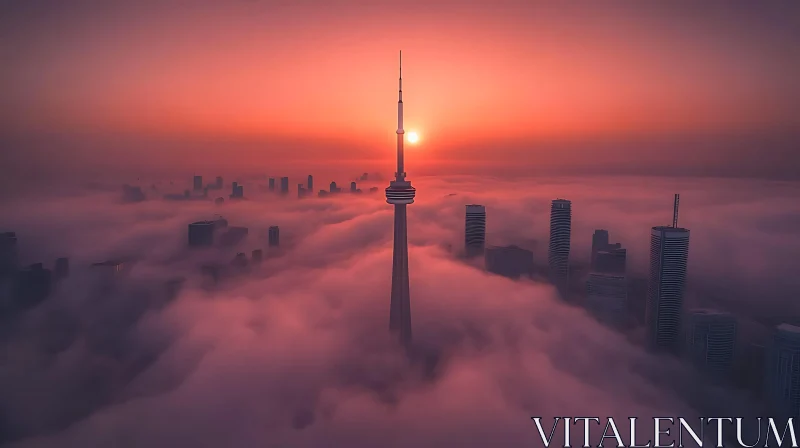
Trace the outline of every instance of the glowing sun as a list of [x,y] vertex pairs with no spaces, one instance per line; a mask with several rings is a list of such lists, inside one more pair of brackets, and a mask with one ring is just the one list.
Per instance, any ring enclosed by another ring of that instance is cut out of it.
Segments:
[[418,142],[419,141],[419,137],[417,133],[415,132],[409,132],[407,136],[409,143],[414,144]]

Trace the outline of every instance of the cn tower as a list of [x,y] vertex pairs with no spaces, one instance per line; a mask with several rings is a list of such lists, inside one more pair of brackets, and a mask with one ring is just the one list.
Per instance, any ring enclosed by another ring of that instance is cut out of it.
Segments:
[[390,331],[397,336],[402,345],[408,346],[412,340],[410,305],[408,264],[407,223],[407,205],[414,203],[415,190],[406,179],[406,174],[404,170],[404,144],[402,86],[402,52],[400,52],[400,66],[397,137],[397,170],[395,174],[395,178],[386,189],[387,203],[394,205],[394,238],[391,299],[390,310]]

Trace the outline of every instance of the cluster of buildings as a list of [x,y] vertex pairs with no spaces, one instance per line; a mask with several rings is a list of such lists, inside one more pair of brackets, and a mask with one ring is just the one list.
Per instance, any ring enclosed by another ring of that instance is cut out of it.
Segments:
[[[650,237],[645,319],[646,343],[652,350],[681,353],[702,371],[717,379],[728,380],[732,376],[739,345],[736,318],[729,312],[711,309],[684,309],[684,295],[687,273],[690,231],[677,224],[679,196],[675,195],[673,225],[651,227]],[[626,266],[627,250],[618,243],[610,243],[608,230],[597,229],[592,238],[590,270],[586,276],[586,309],[600,321],[615,327],[621,327],[629,321],[628,279]],[[762,375],[758,375],[767,402],[776,416],[800,418],[800,327],[785,323],[776,327],[760,362]],[[514,246],[485,248],[486,212],[484,205],[466,205],[465,222],[465,253],[469,256],[484,255],[487,271],[513,278],[531,274],[533,267],[533,252]],[[569,294],[572,209],[571,200],[556,199],[551,201],[547,275],[561,297],[566,300]]]
[[[188,247],[193,248],[206,248],[214,246],[233,247],[238,245],[249,235],[249,228],[240,226],[229,226],[227,220],[218,216],[215,220],[197,221],[188,225]],[[202,266],[203,275],[212,280],[211,284],[216,284],[228,267],[234,268],[239,271],[253,265],[259,265],[263,260],[265,252],[261,249],[253,249],[249,260],[244,252],[237,253],[229,266],[212,264]],[[273,249],[280,247],[280,226],[269,226],[268,231],[268,246]]]
[[18,311],[34,307],[48,298],[57,283],[69,276],[69,259],[64,257],[55,259],[52,269],[44,267],[44,263],[36,263],[26,266],[21,266],[19,262],[17,236],[15,232],[2,232],[0,236],[0,285],[2,285],[2,301],[0,305],[2,313]]

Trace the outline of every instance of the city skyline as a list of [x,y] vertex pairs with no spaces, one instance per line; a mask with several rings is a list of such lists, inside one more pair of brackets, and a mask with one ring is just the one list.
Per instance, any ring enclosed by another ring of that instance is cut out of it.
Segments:
[[[442,1],[268,0],[165,2],[25,0],[0,5],[0,205],[0,445],[16,448],[150,447],[432,448],[438,447],[617,445],[596,421],[614,419],[633,446],[694,446],[674,420],[700,423],[696,445],[761,446],[790,418],[800,422],[800,276],[796,275],[800,237],[800,3],[708,2],[552,4],[515,0],[446,2]],[[722,415],[736,420],[720,439],[701,423]],[[564,426],[564,415],[587,416]]]

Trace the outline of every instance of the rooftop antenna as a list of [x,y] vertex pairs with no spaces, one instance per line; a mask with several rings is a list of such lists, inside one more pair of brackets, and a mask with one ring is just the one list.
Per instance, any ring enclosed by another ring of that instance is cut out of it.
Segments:
[[674,197],[674,202],[673,221],[672,225],[673,229],[678,227],[678,223],[679,201],[679,194],[675,194]]

